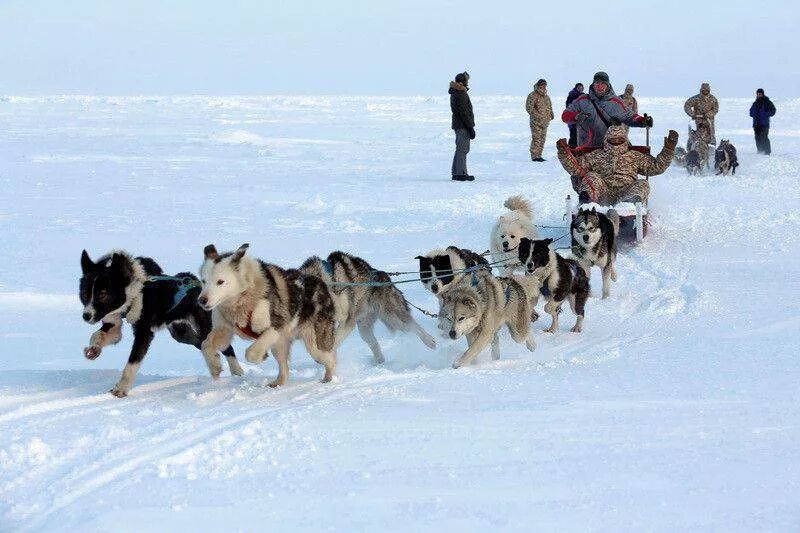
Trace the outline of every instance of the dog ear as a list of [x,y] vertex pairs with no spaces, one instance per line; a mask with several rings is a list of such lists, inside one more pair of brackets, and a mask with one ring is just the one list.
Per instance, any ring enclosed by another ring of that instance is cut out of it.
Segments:
[[129,261],[123,255],[115,252],[112,256],[110,267],[111,271],[122,276],[125,279],[129,279],[133,277],[133,272],[132,267]]
[[521,259],[525,259],[529,258],[532,241],[527,237],[523,237],[520,241],[518,248],[518,257]]
[[205,259],[216,260],[219,256],[217,250],[214,244],[208,244],[204,249],[204,255]]
[[249,247],[249,243],[245,243],[240,246],[233,255],[231,261],[235,263],[240,261],[245,254],[247,250]]
[[553,239],[551,238],[548,238],[544,239],[544,241],[547,246],[549,246],[553,243]]
[[85,274],[93,270],[96,266],[89,256],[86,250],[84,249],[81,255],[81,264],[82,272]]

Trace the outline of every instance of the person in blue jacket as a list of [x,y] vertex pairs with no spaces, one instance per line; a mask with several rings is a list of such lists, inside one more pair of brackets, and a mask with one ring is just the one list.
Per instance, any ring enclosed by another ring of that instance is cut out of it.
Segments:
[[769,98],[764,94],[764,90],[760,88],[756,92],[756,99],[752,105],[749,113],[753,120],[753,126],[757,150],[759,154],[771,155],[771,145],[768,136],[770,124],[770,118],[776,114],[776,108]]

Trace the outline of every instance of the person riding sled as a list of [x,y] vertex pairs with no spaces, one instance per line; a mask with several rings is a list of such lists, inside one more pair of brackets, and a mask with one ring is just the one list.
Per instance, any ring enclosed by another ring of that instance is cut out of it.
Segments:
[[566,139],[560,139],[557,143],[558,158],[566,171],[570,174],[573,188],[579,195],[579,203],[584,204],[593,202],[603,205],[614,205],[620,202],[647,202],[649,194],[649,181],[637,179],[639,175],[650,176],[662,174],[670,166],[678,139],[678,132],[670,130],[660,153],[654,157],[648,154],[632,149],[628,140],[628,129],[626,125],[613,124],[605,131],[603,147],[583,155],[574,155],[570,149]]
[[653,119],[649,116],[640,116],[627,107],[614,91],[610,83],[608,74],[601,71],[594,75],[593,82],[589,89],[588,94],[582,95],[570,103],[562,114],[562,121],[568,124],[575,123],[578,127],[578,140],[579,148],[590,147],[599,147],[603,145],[606,131],[614,120],[632,127],[652,127]]

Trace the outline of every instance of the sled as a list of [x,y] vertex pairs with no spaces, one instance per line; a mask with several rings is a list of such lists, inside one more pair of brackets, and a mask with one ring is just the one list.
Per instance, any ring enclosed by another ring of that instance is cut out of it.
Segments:
[[[619,216],[620,225],[618,238],[620,242],[641,242],[647,234],[649,224],[648,217],[648,209],[646,204],[635,204],[631,202],[621,202],[615,205],[602,205],[595,203],[578,204],[574,210],[571,198],[569,194],[566,199],[566,208],[567,220],[573,220],[580,209],[590,210],[594,208],[599,212],[605,213],[612,208],[616,210]],[[572,150],[573,155],[579,156],[593,151],[601,147],[586,147]],[[630,150],[635,150],[650,156],[650,146],[630,146]]]

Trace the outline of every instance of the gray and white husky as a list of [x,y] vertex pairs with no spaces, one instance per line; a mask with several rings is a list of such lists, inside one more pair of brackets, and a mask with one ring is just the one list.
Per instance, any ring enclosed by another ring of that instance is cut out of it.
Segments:
[[506,324],[513,339],[519,343],[524,343],[531,352],[537,347],[531,331],[531,318],[535,304],[538,300],[539,284],[537,278],[521,276],[496,277],[484,272],[480,272],[474,276],[474,281],[465,280],[443,292],[440,297],[439,328],[450,338],[454,340],[466,336],[468,344],[468,350],[452,364],[455,369],[472,362],[491,342],[491,355],[494,360],[499,359],[499,330]]
[[590,210],[580,209],[571,223],[571,234],[572,238],[571,251],[575,259],[580,263],[587,275],[591,276],[591,267],[596,266],[602,270],[603,290],[602,297],[607,298],[610,294],[610,280],[617,281],[617,274],[615,268],[615,264],[617,253],[617,238],[619,231],[619,216],[615,209],[609,209],[606,213],[598,212],[594,207]]
[[330,294],[322,279],[292,269],[288,270],[245,255],[248,245],[244,244],[234,252],[219,254],[213,244],[204,249],[205,259],[200,269],[203,288],[197,301],[204,308],[212,311],[212,329],[202,344],[202,350],[210,367],[218,359],[217,350],[229,345],[234,334],[253,341],[246,351],[245,358],[252,363],[262,363],[270,349],[279,365],[278,377],[269,385],[273,387],[285,384],[288,377],[288,363],[291,345],[295,339],[302,339],[309,353],[315,361],[325,367],[323,382],[328,382],[333,378],[336,366],[335,338],[336,310]]
[[[329,289],[336,311],[337,326],[334,345],[338,347],[357,325],[360,336],[370,348],[376,363],[383,363],[385,359],[374,333],[374,325],[379,320],[391,331],[413,332],[428,348],[435,349],[436,341],[413,319],[408,305],[402,293],[396,286],[388,284],[391,280],[386,272],[376,270],[364,259],[339,251],[334,251],[325,259],[315,256],[306,260],[300,268],[300,272],[320,278]],[[370,282],[376,282],[384,284],[375,286],[366,285]]]

